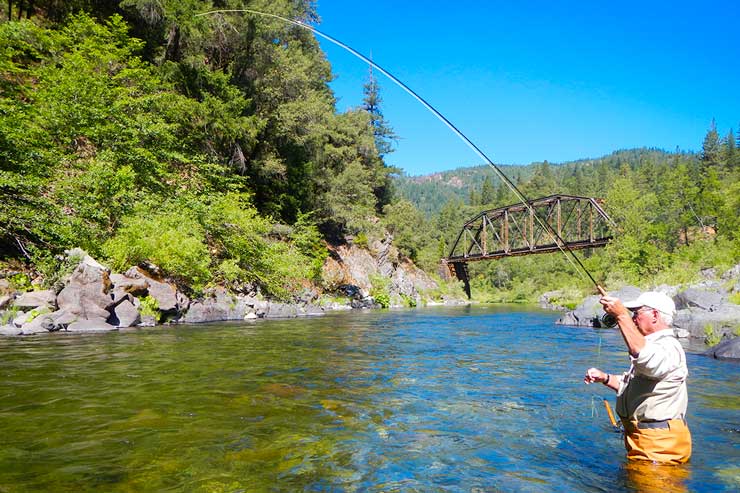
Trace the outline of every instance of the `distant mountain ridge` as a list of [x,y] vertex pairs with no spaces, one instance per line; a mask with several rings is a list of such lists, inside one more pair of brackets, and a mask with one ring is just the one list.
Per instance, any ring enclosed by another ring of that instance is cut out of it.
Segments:
[[[401,176],[394,179],[396,197],[408,200],[429,217],[436,215],[444,204],[451,200],[459,200],[465,204],[469,204],[471,190],[479,190],[487,177],[497,186],[500,181],[495,171],[488,165],[465,167],[419,176]],[[539,168],[546,164],[550,166],[555,174],[562,176],[572,173],[578,168],[583,170],[600,166],[604,166],[617,171],[622,165],[628,165],[634,170],[648,162],[658,164],[667,162],[673,157],[680,155],[684,157],[696,155],[679,151],[672,153],[660,149],[650,148],[635,148],[615,151],[611,154],[596,158],[586,158],[560,163],[551,163],[547,161],[535,162],[525,165],[496,164],[503,173],[518,186],[531,178]]]

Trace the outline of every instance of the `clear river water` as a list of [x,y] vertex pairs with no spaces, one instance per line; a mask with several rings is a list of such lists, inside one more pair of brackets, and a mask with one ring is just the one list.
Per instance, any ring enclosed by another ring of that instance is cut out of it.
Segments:
[[601,397],[615,398],[603,385],[583,385],[583,373],[592,364],[617,374],[629,366],[622,340],[617,331],[555,326],[556,314],[524,308],[475,306],[336,313],[317,318],[161,327],[108,333],[0,339],[0,492],[268,492],[272,491],[467,492],[716,492],[740,490],[740,364],[721,362],[689,352],[689,423],[694,439],[694,454],[688,466],[627,465],[620,434],[610,426]]

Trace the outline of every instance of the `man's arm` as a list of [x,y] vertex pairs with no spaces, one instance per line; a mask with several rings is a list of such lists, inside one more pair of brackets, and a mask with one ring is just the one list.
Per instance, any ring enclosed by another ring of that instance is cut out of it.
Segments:
[[639,331],[632,320],[631,313],[624,306],[619,298],[604,296],[599,300],[606,312],[616,317],[619,328],[629,352],[633,357],[637,357],[645,345],[645,337]]
[[606,373],[596,368],[589,368],[584,378],[584,383],[588,384],[600,382],[607,386],[615,391],[619,391],[620,381],[617,376]]

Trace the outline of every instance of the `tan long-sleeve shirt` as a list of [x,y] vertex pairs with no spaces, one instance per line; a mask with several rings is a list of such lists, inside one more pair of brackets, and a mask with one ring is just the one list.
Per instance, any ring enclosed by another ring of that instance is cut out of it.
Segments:
[[657,421],[684,418],[686,414],[688,398],[686,381],[688,374],[685,352],[671,329],[665,329],[645,336],[646,344],[637,357],[630,356],[631,368],[622,375],[617,393],[617,413],[623,418],[640,421]]

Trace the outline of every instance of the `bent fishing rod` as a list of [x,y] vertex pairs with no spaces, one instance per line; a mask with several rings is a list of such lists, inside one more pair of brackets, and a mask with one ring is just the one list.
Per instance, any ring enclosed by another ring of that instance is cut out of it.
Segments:
[[369,58],[348,45],[308,24],[301,21],[251,9],[221,9],[196,14],[196,17],[218,14],[237,13],[247,13],[271,18],[306,29],[347,51],[379,71],[420,103],[451,130],[471,149],[491,167],[497,175],[528,209],[541,227],[545,229],[553,240],[558,248],[574,268],[576,272],[586,275],[602,296],[606,295],[605,291],[594,278],[575,253],[570,249],[562,238],[547,220],[543,220],[531,204],[529,200],[490,158],[461,131],[434,107],[428,102],[394,75]]

